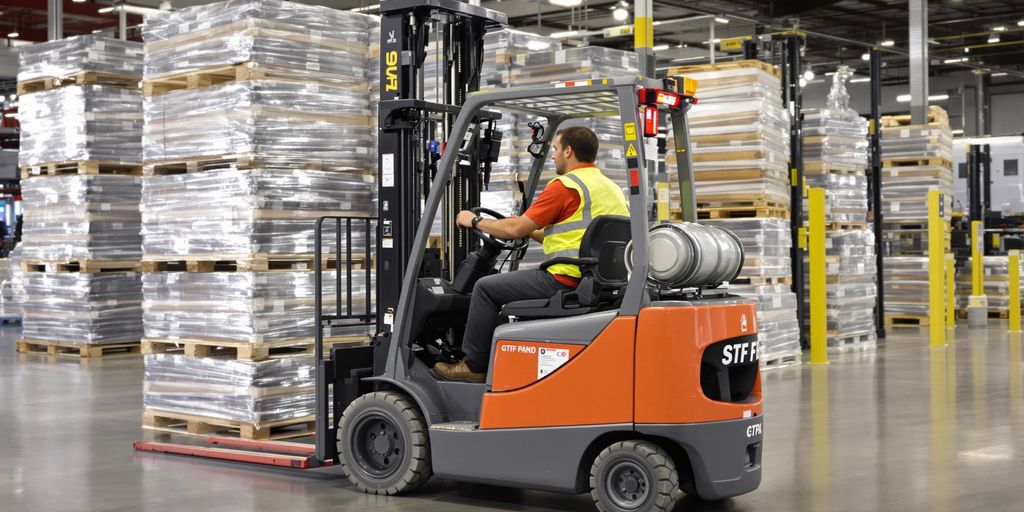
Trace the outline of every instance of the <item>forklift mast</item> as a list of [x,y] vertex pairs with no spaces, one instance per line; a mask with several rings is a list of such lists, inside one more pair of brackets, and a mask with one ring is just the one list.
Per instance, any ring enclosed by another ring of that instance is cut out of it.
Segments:
[[[402,286],[403,275],[413,250],[413,238],[420,222],[432,223],[434,218],[422,219],[421,201],[425,200],[454,121],[467,95],[478,89],[483,58],[483,39],[487,30],[503,26],[507,22],[504,14],[453,0],[387,0],[381,3],[381,38],[378,164],[378,199],[379,237],[377,241],[377,278],[376,282],[377,332],[390,333]],[[469,135],[473,140],[457,150],[464,153],[454,175],[447,185],[446,203],[440,211],[442,226],[441,247],[430,252],[420,271],[422,277],[450,278],[475,245],[474,236],[453,224],[458,211],[478,205],[481,186],[481,155],[490,152],[484,147],[492,138],[481,139],[478,125]],[[427,50],[434,54],[435,75],[427,81]],[[437,98],[425,98],[428,83],[436,84]]]

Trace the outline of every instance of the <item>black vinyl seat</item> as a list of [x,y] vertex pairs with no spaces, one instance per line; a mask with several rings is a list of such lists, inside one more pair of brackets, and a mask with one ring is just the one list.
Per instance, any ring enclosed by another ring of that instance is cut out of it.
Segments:
[[625,262],[625,249],[631,235],[629,218],[624,216],[604,215],[594,219],[585,232],[580,245],[579,258],[557,257],[543,262],[539,267],[542,271],[555,264],[571,264],[580,267],[582,277],[576,290],[562,290],[550,298],[515,301],[504,306],[501,315],[522,318],[547,318],[580,315],[617,306],[621,299],[621,292],[629,282]]

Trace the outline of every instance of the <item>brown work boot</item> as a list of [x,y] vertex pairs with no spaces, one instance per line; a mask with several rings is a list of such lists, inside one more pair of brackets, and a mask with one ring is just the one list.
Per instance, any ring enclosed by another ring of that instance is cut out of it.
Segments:
[[476,373],[470,370],[467,363],[463,360],[453,364],[442,362],[435,363],[434,370],[443,377],[448,380],[459,381],[466,381],[476,383],[484,383],[486,378],[486,373]]

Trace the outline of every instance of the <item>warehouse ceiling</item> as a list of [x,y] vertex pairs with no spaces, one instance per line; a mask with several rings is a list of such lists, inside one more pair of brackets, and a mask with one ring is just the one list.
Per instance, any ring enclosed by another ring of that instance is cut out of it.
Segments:
[[[907,76],[907,34],[908,2],[904,0],[654,0],[655,38],[659,67],[707,62],[713,40],[769,34],[796,27],[808,34],[804,59],[818,70],[827,71],[842,63],[866,72],[867,63],[861,58],[870,46],[885,42],[884,73],[888,81],[903,81]],[[1001,71],[1024,71],[1024,0],[934,0],[929,2],[929,32],[933,74],[963,70],[965,65]],[[632,0],[584,0],[577,8],[561,7],[544,0],[484,0],[481,5],[506,13],[513,28],[549,35],[574,31],[579,35],[562,38],[567,45],[591,44],[629,50],[634,46],[631,34],[604,34],[602,30],[631,24]],[[0,30],[17,31],[21,40],[44,41],[46,33],[45,0],[0,0]],[[69,35],[116,28],[116,13],[101,14],[97,11],[112,4],[114,0],[91,0],[86,2],[64,1],[65,31]],[[174,9],[211,3],[207,0],[132,0],[129,4],[153,8],[169,3]],[[346,9],[378,5],[374,0],[299,0],[306,3]],[[740,50],[716,51],[716,60],[740,59]],[[630,16],[615,18],[615,8],[623,9]],[[129,15],[130,25],[142,21],[138,15]]]

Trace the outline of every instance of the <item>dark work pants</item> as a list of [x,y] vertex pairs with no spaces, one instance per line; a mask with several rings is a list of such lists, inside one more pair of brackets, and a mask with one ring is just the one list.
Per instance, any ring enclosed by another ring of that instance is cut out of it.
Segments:
[[520,300],[551,298],[560,290],[573,289],[557,281],[549,272],[536,269],[529,269],[491,275],[481,279],[474,285],[462,347],[467,364],[473,372],[481,373],[486,371],[489,363],[492,337],[495,329],[501,322],[499,315],[501,309],[505,304]]

